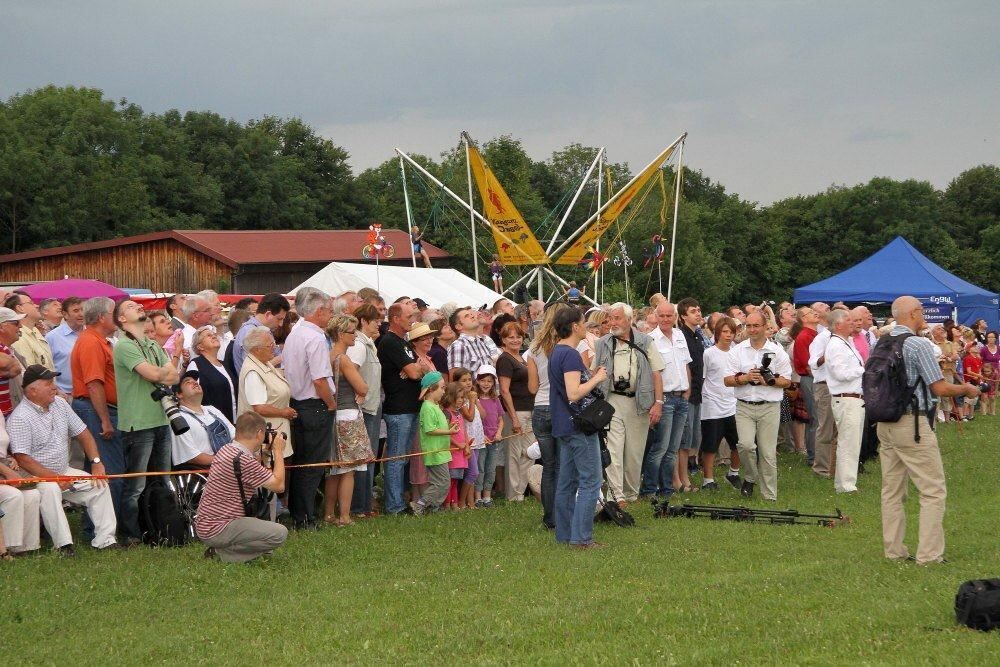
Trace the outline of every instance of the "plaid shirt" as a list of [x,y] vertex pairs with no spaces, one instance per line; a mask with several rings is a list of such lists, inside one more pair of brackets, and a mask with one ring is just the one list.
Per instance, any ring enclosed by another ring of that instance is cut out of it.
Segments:
[[494,357],[498,354],[498,350],[492,339],[484,335],[474,337],[463,333],[448,347],[448,368],[464,368],[475,374],[482,365],[491,364]]
[[[919,409],[926,410],[937,401],[929,389],[931,384],[944,378],[934,350],[934,345],[929,339],[914,335],[907,339],[903,345],[903,358],[909,387],[916,385],[918,377],[923,380],[924,385],[920,391],[916,392]],[[900,325],[895,325],[889,334],[895,336],[907,333],[914,333],[910,328]]]
[[63,398],[57,396],[47,410],[43,409],[26,398],[19,403],[8,419],[6,424],[10,439],[10,453],[29,455],[39,463],[58,474],[63,474],[69,466],[69,439],[78,435],[87,429],[85,424],[73,411]]

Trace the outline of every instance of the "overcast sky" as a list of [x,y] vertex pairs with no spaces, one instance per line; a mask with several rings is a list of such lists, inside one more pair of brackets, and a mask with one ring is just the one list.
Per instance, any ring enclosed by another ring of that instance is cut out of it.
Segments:
[[392,157],[393,146],[435,156],[456,143],[461,129],[482,140],[505,133],[520,138],[531,156],[541,160],[570,142],[607,147],[609,159],[638,169],[683,131],[689,132],[684,161],[745,198],[763,203],[881,176],[925,179],[942,188],[963,169],[997,160],[1000,96],[1000,2],[835,1],[819,2],[660,2],[423,0],[328,2],[242,0],[100,1],[0,0],[0,97],[49,84],[99,87],[111,98],[125,97],[149,111],[207,109],[242,121],[267,115],[299,116],[349,152],[356,173]]

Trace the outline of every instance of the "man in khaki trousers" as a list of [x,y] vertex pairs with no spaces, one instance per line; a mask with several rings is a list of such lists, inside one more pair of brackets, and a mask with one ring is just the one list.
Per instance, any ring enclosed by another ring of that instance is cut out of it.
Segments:
[[[970,384],[956,385],[944,381],[931,340],[913,334],[926,328],[922,306],[916,298],[904,295],[893,302],[892,314],[897,322],[888,335],[880,338],[873,357],[879,346],[890,345],[897,335],[912,334],[903,344],[902,353],[908,385],[916,388],[917,408],[908,410],[897,422],[879,422],[877,427],[882,471],[882,485],[881,496],[884,556],[892,560],[914,560],[919,564],[944,562],[945,542],[943,524],[946,496],[946,488],[942,462],[935,433],[932,428],[936,397],[965,396],[974,398],[980,394],[978,388]],[[905,544],[906,518],[904,507],[908,479],[913,481],[920,496],[920,513],[918,547],[915,558],[911,556]]]

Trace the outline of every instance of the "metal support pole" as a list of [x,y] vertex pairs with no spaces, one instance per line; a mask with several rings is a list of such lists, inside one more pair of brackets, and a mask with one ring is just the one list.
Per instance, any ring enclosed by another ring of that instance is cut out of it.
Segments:
[[413,268],[417,268],[416,256],[412,251],[412,226],[413,228],[411,207],[406,180],[405,164],[402,158],[400,156],[399,160],[401,172],[404,198],[406,213],[408,232],[410,236],[410,246]]
[[676,176],[677,180],[675,191],[673,226],[671,238],[671,245],[669,265],[668,280],[667,301],[671,302],[673,272],[674,268],[674,258],[677,228],[679,200],[683,175],[683,157],[684,143],[683,139],[680,144],[679,150]]
[[477,246],[472,185],[471,165],[469,157],[469,148],[468,139],[463,132],[463,143],[465,144],[467,163],[467,175],[469,199],[468,205],[470,210],[470,224],[474,265],[474,279],[479,283],[479,273],[478,250]]
[[[602,187],[603,181],[604,159],[603,150],[599,156],[599,167],[597,177],[597,208],[599,212],[601,208]],[[603,267],[603,263],[595,270],[594,281],[594,297],[600,302],[600,296],[599,283]],[[600,239],[597,239],[595,248],[599,253],[600,247]]]

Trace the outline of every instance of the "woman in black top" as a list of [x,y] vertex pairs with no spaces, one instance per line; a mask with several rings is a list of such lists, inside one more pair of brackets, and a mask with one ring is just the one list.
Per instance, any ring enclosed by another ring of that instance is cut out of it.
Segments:
[[235,384],[223,364],[218,358],[218,352],[221,346],[220,339],[213,326],[207,325],[198,329],[192,337],[192,351],[196,356],[192,358],[187,370],[197,370],[200,376],[199,381],[203,390],[203,405],[211,405],[220,411],[231,423],[235,422],[236,395]]
[[499,335],[502,345],[502,351],[496,365],[500,387],[501,399],[510,422],[510,433],[517,436],[506,440],[505,475],[506,499],[519,501],[523,499],[528,480],[528,471],[535,462],[525,452],[534,439],[531,430],[531,418],[534,405],[534,396],[529,387],[527,366],[520,353],[523,337],[519,325],[515,322],[509,322],[500,328]]

